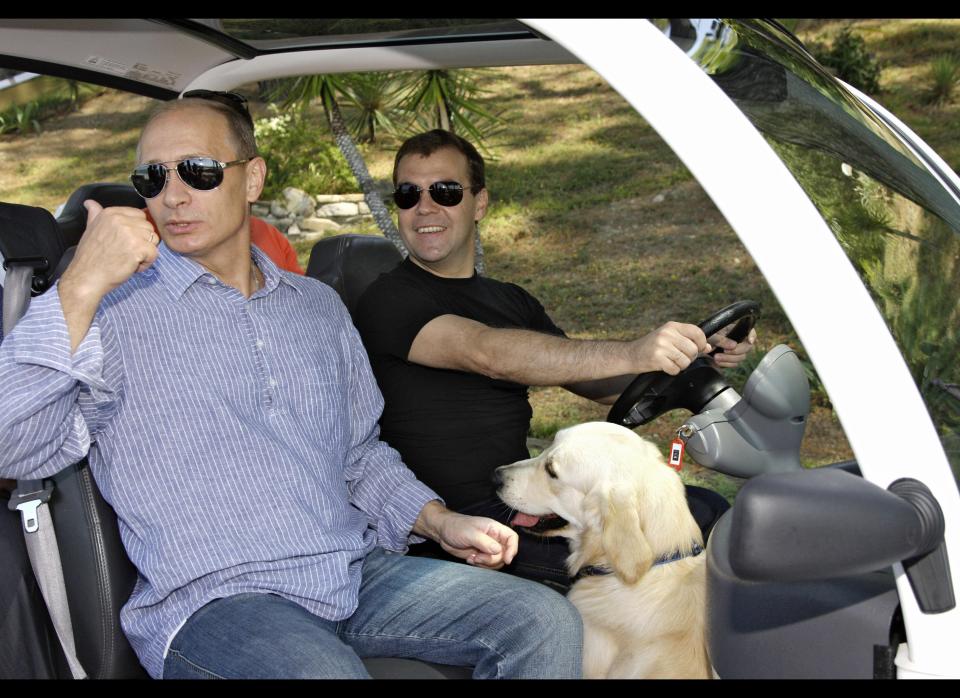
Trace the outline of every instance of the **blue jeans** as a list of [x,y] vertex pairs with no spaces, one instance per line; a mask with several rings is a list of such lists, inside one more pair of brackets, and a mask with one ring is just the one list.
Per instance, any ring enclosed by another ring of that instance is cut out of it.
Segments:
[[194,614],[174,638],[164,664],[164,678],[369,678],[361,657],[403,657],[443,664],[474,667],[474,678],[579,678],[581,670],[582,626],[578,611],[561,595],[539,584],[496,572],[438,560],[400,555],[377,548],[365,559],[357,609],[350,617],[340,621],[324,620],[276,594],[248,593],[212,601]]

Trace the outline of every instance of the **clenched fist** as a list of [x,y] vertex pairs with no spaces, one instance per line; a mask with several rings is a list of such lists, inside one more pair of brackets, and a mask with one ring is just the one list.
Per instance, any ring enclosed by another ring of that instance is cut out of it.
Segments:
[[101,298],[128,279],[136,272],[146,270],[156,259],[159,240],[144,211],[129,207],[117,207],[103,208],[97,201],[87,200],[83,203],[87,211],[87,222],[86,229],[78,245],[74,258],[62,277],[61,286],[67,285],[80,292]]
[[674,322],[668,322],[660,327],[631,343],[634,348],[637,365],[636,373],[643,373],[655,371],[661,371],[671,375],[676,375],[687,367],[702,353],[706,353],[712,350],[703,332],[696,325]]
[[149,268],[156,259],[159,239],[143,210],[127,207],[103,208],[97,201],[87,200],[83,203],[87,211],[87,225],[73,259],[58,283],[58,292],[74,350],[86,334],[101,300],[108,293],[125,282],[135,273]]

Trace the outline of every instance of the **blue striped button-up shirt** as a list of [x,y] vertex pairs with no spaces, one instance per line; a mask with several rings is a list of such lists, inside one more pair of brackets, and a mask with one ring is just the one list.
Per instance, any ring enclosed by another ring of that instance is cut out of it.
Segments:
[[120,618],[124,629],[147,672],[159,678],[170,639],[194,611],[213,599],[246,592],[274,592],[329,620],[348,617],[356,607],[362,559],[374,546],[405,552],[419,510],[437,495],[416,480],[395,451],[377,439],[382,399],[350,317],[334,290],[315,280],[281,271],[254,246],[253,255],[267,282],[248,299],[190,260],[161,245],[156,263],[105,297],[84,340],[73,354],[56,288],[34,300],[27,315],[0,347],[0,476],[28,480],[50,475],[87,455],[98,486],[117,512],[122,540],[140,575]]

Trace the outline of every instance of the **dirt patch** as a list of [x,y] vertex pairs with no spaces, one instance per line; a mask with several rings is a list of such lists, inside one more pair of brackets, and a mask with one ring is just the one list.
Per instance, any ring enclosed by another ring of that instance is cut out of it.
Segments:
[[86,101],[79,110],[44,121],[41,132],[24,135],[8,134],[0,138],[0,200],[44,207],[52,211],[80,184],[99,181],[120,181],[134,164],[133,151],[147,112],[155,100],[116,92],[111,90]]

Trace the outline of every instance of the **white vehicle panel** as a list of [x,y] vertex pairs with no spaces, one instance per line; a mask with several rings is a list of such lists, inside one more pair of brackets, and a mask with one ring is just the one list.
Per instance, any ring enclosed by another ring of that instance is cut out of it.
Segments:
[[[524,21],[565,46],[604,77],[653,126],[695,176],[740,237],[793,324],[828,391],[865,478],[886,489],[896,479],[911,477],[923,481],[936,495],[944,513],[948,551],[958,551],[957,528],[960,498],[938,436],[901,354],[864,285],[811,201],[755,128],[712,80],[662,33],[646,20],[585,20],[545,19]],[[953,646],[960,610],[934,615],[921,613],[901,565],[894,566],[908,637],[910,670],[901,672],[960,677]],[[714,155],[716,143],[736,144],[736,158],[719,158]],[[956,563],[952,572],[954,588],[960,583]]]

